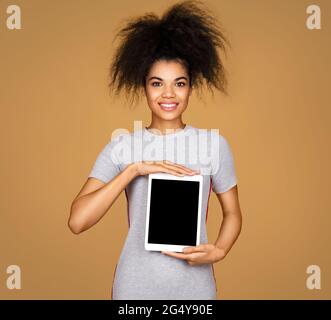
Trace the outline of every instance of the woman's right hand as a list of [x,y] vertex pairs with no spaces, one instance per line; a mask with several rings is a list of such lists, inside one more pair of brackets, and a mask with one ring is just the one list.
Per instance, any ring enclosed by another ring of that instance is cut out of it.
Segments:
[[167,160],[163,160],[159,161],[142,161],[134,163],[136,170],[136,172],[138,176],[145,175],[153,173],[158,173],[160,172],[172,174],[177,176],[192,175],[199,174],[199,172],[178,164],[176,164]]

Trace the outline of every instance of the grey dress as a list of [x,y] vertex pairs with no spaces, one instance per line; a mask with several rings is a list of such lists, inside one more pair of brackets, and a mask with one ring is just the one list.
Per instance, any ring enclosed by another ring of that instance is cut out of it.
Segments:
[[[106,183],[122,172],[129,163],[144,160],[161,160],[165,159],[193,169],[200,169],[203,179],[200,243],[214,243],[216,239],[207,240],[206,224],[208,213],[208,206],[211,190],[216,193],[226,192],[237,184],[234,162],[230,146],[225,138],[215,130],[198,129],[187,124],[184,129],[164,135],[153,133],[145,128],[130,132],[120,134],[110,139],[99,154],[89,175]],[[148,251],[144,249],[147,197],[148,175],[135,177],[125,189],[125,194],[128,202],[127,211],[129,230],[117,264],[115,268],[112,289],[112,300],[132,299],[143,300],[149,299],[154,300],[176,300],[180,299],[187,300],[203,299],[204,300],[217,299],[217,288],[213,264],[191,265],[184,260],[165,255],[157,251]]]

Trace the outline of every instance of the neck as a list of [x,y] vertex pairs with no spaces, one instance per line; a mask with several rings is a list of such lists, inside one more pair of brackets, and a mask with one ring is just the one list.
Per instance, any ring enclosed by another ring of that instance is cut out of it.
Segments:
[[186,124],[182,122],[182,119],[170,120],[169,121],[165,120],[162,119],[162,121],[154,119],[153,119],[151,123],[146,129],[152,131],[154,130],[159,131],[163,134],[166,134],[166,130],[170,131],[174,131],[181,130],[185,128]]

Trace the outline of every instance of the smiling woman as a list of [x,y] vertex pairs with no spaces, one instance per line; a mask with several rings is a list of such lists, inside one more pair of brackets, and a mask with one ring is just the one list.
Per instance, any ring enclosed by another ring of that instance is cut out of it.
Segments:
[[[156,80],[157,86],[162,88],[165,80],[174,85],[184,79],[185,85],[199,90],[205,82],[211,91],[213,86],[227,95],[227,83],[226,74],[223,62],[220,57],[221,52],[226,53],[226,45],[230,45],[222,30],[219,22],[200,1],[184,1],[173,6],[166,11],[161,18],[152,13],[126,20],[122,29],[116,34],[115,39],[120,38],[120,42],[112,61],[109,86],[117,95],[123,88],[131,98],[131,102],[139,99],[146,84],[146,76],[148,82]],[[179,62],[184,69],[178,69],[178,79],[170,78],[164,79],[154,72],[150,72],[154,63],[159,61],[172,62]],[[185,75],[181,74],[185,69]]]
[[145,92],[148,105],[152,112],[152,122],[151,127],[159,128],[162,131],[167,128],[168,129],[172,127],[177,128],[183,128],[183,124],[181,116],[187,107],[192,90],[188,83],[188,76],[187,71],[183,64],[175,60],[174,61],[160,60],[152,65],[146,79]]
[[[215,19],[199,6],[199,1],[185,1],[171,7],[160,19],[152,13],[131,20],[119,33],[122,39],[112,61],[110,89],[118,93],[123,89],[134,98],[140,93],[144,94],[152,116],[151,124],[138,132],[123,134],[109,141],[99,155],[89,175],[88,180],[72,204],[69,226],[74,233],[78,234],[96,224],[113,204],[124,189],[128,204],[128,217],[129,231],[118,264],[116,265],[112,290],[112,299],[216,299],[217,293],[213,264],[223,259],[234,243],[239,234],[241,226],[241,214],[238,201],[237,182],[231,149],[226,139],[220,134],[213,134],[214,139],[199,139],[204,135],[211,137],[211,133],[182,122],[182,115],[187,107],[193,88],[199,88],[205,80],[209,88],[213,86],[226,94],[226,79],[223,65],[216,49],[224,49],[226,40],[219,28]],[[185,248],[183,253],[148,251],[144,248],[148,178],[148,174],[161,172],[179,176],[196,174],[204,168],[202,196],[200,245]],[[208,243],[206,228],[209,198],[211,189],[216,193],[222,207],[224,215],[219,236],[214,244]],[[145,149],[155,150],[155,155],[145,159],[145,153],[135,160],[121,156],[119,150],[123,151],[122,155],[129,155],[133,141]],[[190,161],[199,157],[200,150],[206,150],[206,154],[211,156],[212,160],[205,158],[198,163]],[[181,146],[173,153],[164,148],[166,137],[167,144]],[[181,145],[188,135],[194,143]],[[204,146],[200,141],[207,141]]]
[[[170,92],[170,96],[163,95],[165,97],[160,99],[162,101],[155,101],[160,106],[162,110],[167,111],[172,111],[176,110],[179,103],[178,99],[174,100],[171,96],[175,95],[181,97],[188,98],[187,91],[189,91],[189,96],[191,93],[191,88],[187,85],[188,79],[186,69],[180,63],[172,61],[168,62],[168,61],[161,60],[153,64],[150,73],[147,77],[146,84],[145,88],[146,90],[147,101],[151,102],[154,96],[156,98],[161,95],[164,90],[162,87],[169,86],[169,91],[173,90],[177,92]],[[185,74],[186,76],[177,77],[172,80],[169,70],[176,73],[181,74]],[[155,76],[149,76],[155,74],[162,74],[167,75],[168,72],[170,79],[163,79],[159,77]],[[156,87],[158,89],[153,89]],[[176,89],[176,87],[181,89]]]

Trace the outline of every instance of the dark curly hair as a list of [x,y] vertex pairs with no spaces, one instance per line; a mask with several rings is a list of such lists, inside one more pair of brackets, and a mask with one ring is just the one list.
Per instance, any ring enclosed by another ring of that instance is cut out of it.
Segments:
[[153,63],[159,60],[176,60],[184,64],[188,71],[191,87],[199,89],[203,84],[204,78],[208,88],[213,94],[212,85],[227,96],[227,80],[225,68],[217,50],[218,48],[226,54],[225,44],[230,45],[216,18],[205,8],[200,8],[202,1],[188,0],[176,4],[171,7],[159,18],[153,13],[146,13],[145,15],[124,20],[126,24],[116,35],[113,42],[119,37],[121,38],[120,44],[116,50],[109,71],[110,78],[109,89],[117,94],[124,88],[128,95],[132,95],[131,103],[140,96],[145,85],[145,79]]

